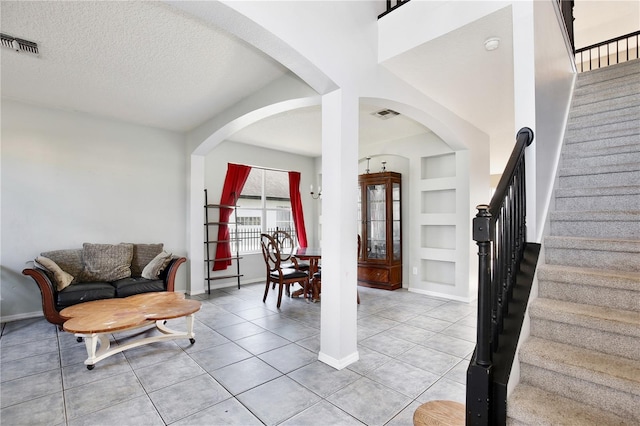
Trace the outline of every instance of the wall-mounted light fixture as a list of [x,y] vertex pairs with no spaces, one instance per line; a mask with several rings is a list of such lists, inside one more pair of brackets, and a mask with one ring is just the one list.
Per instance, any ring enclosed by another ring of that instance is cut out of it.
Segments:
[[316,195],[313,190],[313,185],[310,185],[310,194],[313,199],[319,199],[321,196],[321,187],[318,187],[318,191]]

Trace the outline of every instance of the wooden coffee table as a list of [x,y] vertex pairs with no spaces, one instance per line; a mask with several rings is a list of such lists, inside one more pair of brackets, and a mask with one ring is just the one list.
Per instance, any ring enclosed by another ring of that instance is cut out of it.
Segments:
[[[63,329],[68,332],[73,333],[79,338],[84,338],[88,356],[84,363],[91,371],[97,362],[122,351],[143,345],[160,341],[182,338],[189,338],[191,344],[195,343],[195,335],[193,331],[193,325],[194,313],[200,310],[201,304],[198,300],[185,299],[184,293],[168,292],[154,292],[140,294],[124,298],[108,299],[87,302],[71,306],[62,310],[59,315],[68,319],[63,325]],[[111,348],[108,335],[113,332],[134,329],[155,324],[156,328],[163,334],[140,339]],[[185,317],[187,332],[182,332],[172,330],[165,326],[166,320]]]

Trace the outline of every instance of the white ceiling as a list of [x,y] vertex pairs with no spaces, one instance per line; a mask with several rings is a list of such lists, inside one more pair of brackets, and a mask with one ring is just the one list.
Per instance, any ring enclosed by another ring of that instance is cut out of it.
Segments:
[[[434,100],[486,133],[493,135],[510,132],[515,140],[513,129],[513,53],[511,7],[505,7],[499,11],[385,61],[384,66]],[[488,38],[499,38],[500,42],[498,49],[491,51],[485,50],[484,43]]]
[[3,33],[39,43],[40,57],[35,57],[5,48],[1,49],[2,96],[43,106],[78,111],[181,132],[190,130],[289,71],[255,49],[245,45],[227,34],[189,17],[161,3],[140,1],[127,2],[101,1],[1,1],[1,25]]
[[[277,62],[232,36],[166,5],[158,2],[46,2],[2,1],[2,33],[38,42],[40,56],[36,57],[5,48],[1,49],[2,73],[2,97],[42,106],[82,112],[180,132],[189,131],[289,71]],[[319,107],[311,107],[280,114],[261,121],[234,134],[231,140],[312,156],[321,156],[321,112]],[[369,143],[384,141],[427,132],[426,128],[402,116],[383,121],[370,114],[375,108],[363,105],[361,113],[361,139]]]
[[[321,106],[313,106],[286,112],[264,119],[241,130],[232,135],[229,139],[241,142],[313,157],[321,156]],[[386,119],[381,119],[372,114],[382,109],[371,105],[360,104],[359,135],[360,143],[370,144],[391,141],[429,132],[427,128],[404,116],[400,115]]]
[[[1,48],[1,97],[48,107],[77,111],[180,132],[191,130],[289,71],[260,52],[226,33],[161,3],[153,2],[52,1],[48,2],[1,1],[1,25],[3,33],[38,42],[41,56],[35,57]],[[398,76],[490,135],[506,134],[509,147],[513,142],[513,123],[503,117],[513,117],[511,15],[509,8],[386,61],[383,65]],[[281,114],[259,122],[232,135],[232,140],[313,156],[321,155],[320,107],[310,107]],[[426,128],[402,116],[383,121],[371,115],[375,108],[361,104],[360,135],[361,144],[391,140],[426,132]],[[487,37],[501,37],[502,43],[498,50],[491,52],[484,51],[483,42]]]

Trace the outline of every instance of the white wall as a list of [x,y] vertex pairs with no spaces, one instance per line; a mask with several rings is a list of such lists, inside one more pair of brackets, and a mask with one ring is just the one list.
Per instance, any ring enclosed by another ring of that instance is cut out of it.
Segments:
[[[178,255],[185,255],[186,173],[183,137],[177,133],[71,112],[41,108],[2,99],[2,203],[1,302],[2,320],[15,319],[42,313],[39,289],[32,279],[20,274],[26,263],[44,251],[56,249],[80,248],[84,242],[105,243],[133,242],[142,243],[164,242],[166,250]],[[186,267],[182,266],[177,277],[176,288],[183,291],[186,287]]]
[[[401,9],[385,16],[384,20],[380,20],[379,24],[382,29],[378,35],[378,60],[382,62],[397,55],[462,27],[472,22],[491,14],[508,5],[511,1],[484,1],[464,2],[456,0],[447,0],[445,1],[413,1],[403,5]],[[425,25],[423,20],[415,17],[429,17],[438,16],[442,18],[430,20],[431,25]]]
[[[286,170],[297,171],[301,173],[300,191],[302,199],[308,245],[312,247],[318,244],[317,225],[317,201],[311,199],[308,188],[311,183],[315,184],[315,158],[267,149],[232,141],[225,141],[212,150],[205,158],[205,187],[208,193],[208,203],[215,204],[219,202],[228,163],[234,163]],[[245,255],[241,261],[241,283],[264,281],[265,267],[261,253],[253,255]],[[212,281],[211,289],[213,289],[236,284],[236,279]],[[204,268],[204,260],[191,259],[192,268]],[[212,272],[212,277],[219,275],[228,275],[231,270],[235,273],[235,269],[229,269],[225,271]],[[198,293],[200,286],[197,282],[192,284],[191,293]],[[236,268],[234,263],[230,268]]]
[[[489,203],[491,197],[488,181],[488,152],[476,154],[472,161],[470,151],[464,150],[455,151],[434,133],[429,132],[424,134],[384,143],[360,146],[359,172],[363,173],[366,168],[366,156],[372,156],[370,163],[370,172],[379,172],[381,160],[388,160],[387,169],[403,173],[402,233],[403,237],[403,287],[415,292],[466,301],[476,299],[477,281],[477,260],[475,244],[471,238],[471,222],[476,213],[475,206],[481,203]],[[450,212],[425,212],[423,201],[427,191],[451,190],[447,193],[453,197],[442,202],[450,204]],[[444,234],[438,235],[429,235],[428,239],[438,238],[444,240],[435,244],[425,242],[424,227],[441,227],[447,228]]]
[[[526,98],[530,103],[533,99],[533,111],[529,103],[527,111],[521,111],[521,117],[516,116],[516,122],[524,120],[527,114],[535,119],[534,142],[527,150],[527,211],[528,241],[542,243],[544,227],[552,194],[568,114],[575,76],[573,65],[573,56],[566,38],[557,6],[555,0],[524,5],[520,4],[514,5],[514,11],[520,10],[518,28],[528,25],[533,26],[533,34],[527,34],[527,40],[521,40],[525,46],[533,46],[533,65],[535,88],[525,87],[524,91],[533,96]],[[520,366],[516,352],[508,384],[509,396],[520,380]],[[530,336],[530,320],[526,315],[519,339],[518,348]],[[529,303],[538,296],[535,278]],[[544,259],[544,253],[541,252],[539,259]],[[514,33],[517,21],[514,17]]]
[[609,0],[605,1],[585,0],[576,0],[574,6],[574,29],[575,45],[576,49],[584,47],[630,33],[640,29],[640,2],[632,0]]
[[566,126],[575,77],[572,52],[566,50],[564,30],[559,22],[558,12],[553,1],[546,2],[534,2],[535,72],[535,124],[536,180],[535,226],[536,232],[535,242],[541,241],[554,183]]

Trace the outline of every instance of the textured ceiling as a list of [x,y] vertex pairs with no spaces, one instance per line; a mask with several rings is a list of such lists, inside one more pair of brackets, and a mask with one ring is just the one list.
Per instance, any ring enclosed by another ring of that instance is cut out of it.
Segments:
[[8,49],[1,49],[2,73],[2,96],[43,106],[80,111],[174,131],[188,131],[287,72],[284,67],[252,48],[246,46],[226,33],[206,25],[158,2],[64,1],[37,2],[23,1],[1,1],[1,24],[3,33],[37,42],[40,50],[40,58],[18,53]]

